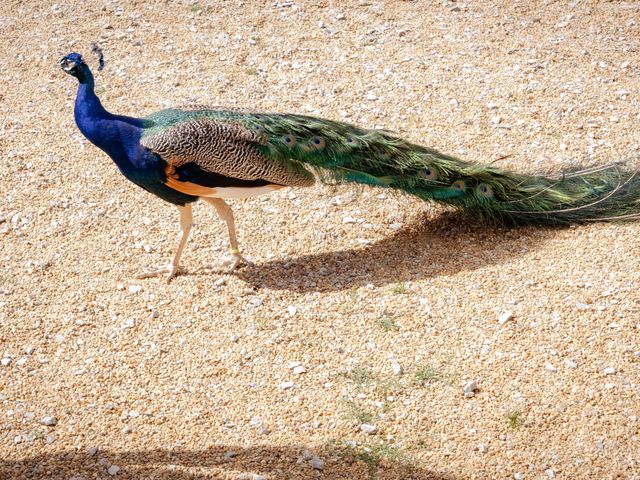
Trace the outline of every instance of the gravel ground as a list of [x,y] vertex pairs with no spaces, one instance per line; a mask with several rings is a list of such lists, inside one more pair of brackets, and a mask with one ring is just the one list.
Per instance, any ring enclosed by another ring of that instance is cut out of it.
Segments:
[[75,49],[92,61],[90,43],[97,40],[105,51],[106,69],[97,75],[97,91],[110,111],[132,115],[193,102],[312,114],[395,130],[406,137],[463,158],[528,172],[558,172],[570,166],[599,164],[636,155],[640,152],[640,3],[615,1],[335,2],[49,2],[4,0],[0,5],[0,193],[0,478],[5,479],[428,479],[640,479],[640,225],[601,224],[562,229],[485,227],[465,216],[397,194],[349,186],[280,191],[267,197],[233,202],[242,246],[255,265],[232,274],[214,266],[227,252],[226,229],[206,204],[196,206],[196,225],[183,260],[188,273],[167,284],[161,279],[134,280],[143,267],[168,260],[176,247],[178,211],[125,181],[107,157],[81,138],[71,115],[77,82],[60,72],[58,58]]

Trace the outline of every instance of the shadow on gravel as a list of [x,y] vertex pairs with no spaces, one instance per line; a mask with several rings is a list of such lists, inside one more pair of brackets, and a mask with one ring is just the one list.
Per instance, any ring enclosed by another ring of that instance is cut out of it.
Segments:
[[[4,480],[44,479],[51,480],[87,480],[96,478],[135,479],[169,479],[188,480],[233,479],[252,480],[261,476],[269,480],[306,479],[339,480],[366,480],[370,479],[389,480],[454,480],[449,476],[445,476],[413,466],[396,462],[384,462],[378,465],[351,456],[339,455],[330,451],[315,451],[325,462],[323,472],[316,470],[301,458],[302,447],[279,447],[259,446],[246,448],[221,446],[202,450],[189,450],[177,447],[172,450],[99,451],[93,457],[83,451],[70,451],[39,455],[16,460],[0,459],[0,478]],[[121,469],[112,475],[106,470],[114,464]],[[237,455],[228,459],[230,450]]]
[[518,228],[494,227],[481,223],[462,212],[447,212],[434,219],[428,213],[411,224],[373,244],[348,250],[306,255],[285,259],[276,259],[244,268],[236,273],[238,277],[257,288],[284,289],[305,292],[340,290],[371,284],[378,286],[454,274],[461,271],[477,269],[489,265],[502,263],[536,248],[539,244],[552,236],[557,229],[538,227],[526,227]]

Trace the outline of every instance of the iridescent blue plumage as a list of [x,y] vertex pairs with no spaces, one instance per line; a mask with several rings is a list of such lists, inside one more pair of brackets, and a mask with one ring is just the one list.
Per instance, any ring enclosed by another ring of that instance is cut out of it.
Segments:
[[78,53],[71,53],[63,58],[61,63],[66,71],[77,78],[79,82],[74,111],[74,115],[77,126],[88,140],[109,155],[126,178],[148,191],[169,202],[180,205],[196,201],[196,197],[173,190],[165,185],[166,175],[164,169],[167,163],[157,155],[142,146],[140,142],[144,126],[144,120],[110,113],[102,105],[94,90],[94,78],[91,71]]

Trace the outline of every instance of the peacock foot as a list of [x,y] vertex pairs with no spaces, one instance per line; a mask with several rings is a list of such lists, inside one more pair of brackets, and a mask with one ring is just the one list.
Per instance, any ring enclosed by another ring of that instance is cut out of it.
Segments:
[[135,276],[138,279],[145,279],[160,276],[166,276],[167,284],[177,275],[183,270],[179,267],[171,263],[161,266],[156,267]]
[[245,258],[237,252],[232,252],[232,257],[222,261],[222,266],[226,267],[229,266],[232,271],[243,265],[251,266],[253,263]]

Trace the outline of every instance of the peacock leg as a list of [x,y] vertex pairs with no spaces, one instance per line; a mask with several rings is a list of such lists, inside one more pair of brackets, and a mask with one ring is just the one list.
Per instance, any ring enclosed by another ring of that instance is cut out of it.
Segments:
[[181,236],[177,250],[171,263],[167,265],[158,268],[150,272],[146,272],[139,275],[137,278],[141,279],[153,277],[167,274],[167,283],[177,274],[180,269],[179,262],[193,224],[192,208],[191,204],[186,204],[185,206],[178,206],[180,214],[180,220]]
[[203,199],[212,205],[213,205],[220,218],[227,224],[231,248],[231,252],[233,257],[233,262],[231,266],[232,270],[236,268],[241,264],[251,265],[251,263],[243,257],[240,253],[236,236],[234,216],[231,208],[223,199],[217,198],[212,198],[204,197]]

